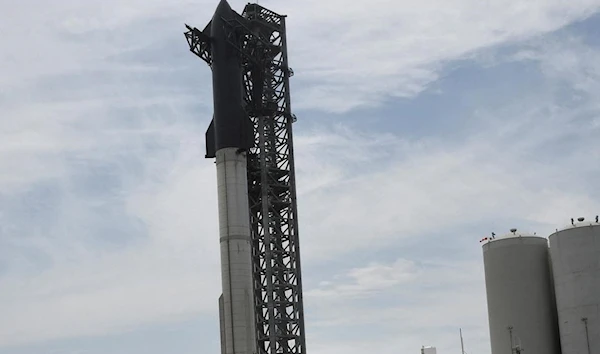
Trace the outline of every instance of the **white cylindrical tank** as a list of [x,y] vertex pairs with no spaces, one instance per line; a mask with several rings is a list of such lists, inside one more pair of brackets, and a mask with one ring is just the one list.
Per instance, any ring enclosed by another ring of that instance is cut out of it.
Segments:
[[517,347],[530,354],[560,354],[560,349],[555,302],[549,258],[548,243],[545,238],[516,232],[514,228],[511,233],[501,237],[487,240],[483,245],[483,252],[491,345],[492,354],[512,354]]
[[553,270],[562,350],[562,354],[587,354],[600,353],[600,225],[597,221],[589,222],[577,222],[562,230],[556,232],[549,237],[552,266]]
[[435,347],[427,346],[423,346],[421,350],[421,354],[436,354],[437,352]]

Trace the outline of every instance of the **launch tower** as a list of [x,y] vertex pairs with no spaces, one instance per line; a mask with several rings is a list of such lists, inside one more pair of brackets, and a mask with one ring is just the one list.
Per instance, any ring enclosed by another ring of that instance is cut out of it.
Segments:
[[[247,150],[247,185],[250,228],[254,315],[258,354],[306,354],[297,209],[292,130],[292,123],[297,120],[291,112],[290,102],[289,79],[294,73],[288,66],[285,17],[256,4],[247,4],[241,15],[231,10],[234,16],[223,16],[216,12],[211,22],[202,31],[186,25],[188,30],[185,34],[190,50],[213,68],[213,90],[215,95],[217,85],[212,53],[214,46],[211,30],[216,25],[225,32],[224,41],[234,55],[239,56],[243,96],[243,108],[251,123],[253,140]],[[207,158],[215,157],[214,127],[212,122],[207,135]],[[221,132],[217,131],[217,141]]]

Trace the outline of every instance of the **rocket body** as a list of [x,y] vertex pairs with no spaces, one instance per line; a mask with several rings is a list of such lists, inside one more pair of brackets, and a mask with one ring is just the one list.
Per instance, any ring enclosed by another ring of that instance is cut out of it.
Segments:
[[214,157],[217,150],[228,147],[237,147],[243,149],[248,149],[252,146],[254,141],[252,124],[243,106],[243,80],[241,64],[241,55],[231,42],[238,39],[228,34],[227,21],[235,21],[240,16],[232,10],[226,1],[222,0],[218,6],[209,25],[205,31],[209,31],[212,62],[211,66],[212,70],[214,115],[206,134],[206,158]]
[[218,190],[219,229],[220,241],[222,287],[223,291],[221,313],[222,329],[222,349],[225,354],[254,354],[256,349],[252,279],[251,245],[249,219],[247,184],[247,169],[245,152],[239,152],[237,147],[218,149],[216,155]]
[[232,42],[237,40],[231,33],[229,23],[240,17],[233,11],[225,0],[221,0],[210,23],[203,32],[210,39],[211,63],[213,87],[214,116],[206,133],[206,158],[216,158],[218,193],[218,208],[222,287],[223,293],[219,300],[219,304],[222,354],[255,354],[257,350],[255,325],[252,271],[250,224],[247,177],[247,151],[253,144],[253,126],[243,106],[243,80],[240,55]]

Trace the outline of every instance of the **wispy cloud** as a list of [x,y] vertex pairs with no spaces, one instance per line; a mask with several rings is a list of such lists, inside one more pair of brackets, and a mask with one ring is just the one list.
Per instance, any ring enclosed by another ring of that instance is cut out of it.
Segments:
[[400,259],[390,265],[381,264],[374,262],[365,267],[351,269],[346,276],[349,281],[338,284],[332,283],[328,281],[321,282],[319,288],[313,289],[306,293],[306,297],[329,298],[337,301],[349,297],[360,297],[371,296],[375,293],[391,288],[397,285],[414,279],[417,275],[414,263],[410,261]]
[[[374,140],[355,137],[346,141],[350,149],[347,155],[340,157],[346,151],[340,148],[333,158],[328,154],[306,158],[300,155],[297,162],[306,168],[312,164],[327,165],[334,171],[345,168],[352,172],[345,176],[340,175],[318,190],[302,196],[301,205],[307,225],[304,229],[306,257],[323,258],[368,246],[383,247],[396,240],[434,232],[440,229],[452,229],[471,220],[486,220],[491,223],[497,216],[520,219],[524,218],[533,223],[552,225],[567,210],[581,213],[598,207],[598,201],[587,192],[594,187],[588,176],[597,174],[599,169],[585,162],[594,157],[588,154],[597,143],[589,134],[589,127],[583,130],[570,124],[578,114],[561,108],[549,115],[545,110],[533,109],[528,113],[520,103],[499,112],[481,114],[494,114],[491,127],[454,146],[435,141],[413,145],[405,143],[399,138],[368,147]],[[578,146],[571,146],[560,165],[549,164],[544,150],[549,143],[575,137],[579,137]],[[369,161],[356,162],[352,149],[358,148],[366,155],[374,157]],[[569,167],[578,169],[582,164],[581,175],[568,174]],[[311,186],[311,181],[300,174],[300,185]],[[324,232],[329,236],[323,240],[320,232]],[[496,125],[503,126],[502,130],[495,130]],[[327,151],[324,147],[314,151]]]
[[[314,312],[314,320],[311,335],[314,352],[320,353],[335,347],[344,346],[343,341],[349,341],[348,353],[359,353],[369,345],[387,353],[393,347],[400,352],[407,352],[418,349],[423,345],[435,344],[442,351],[449,351],[458,337],[454,331],[445,331],[446,328],[466,328],[471,338],[481,335],[487,335],[480,325],[485,319],[485,295],[482,283],[483,274],[479,262],[422,262],[398,260],[391,264],[379,265],[383,273],[391,268],[397,268],[399,264],[412,264],[414,276],[394,284],[388,283],[377,292],[371,292],[369,297],[365,302],[360,298],[344,296],[343,291],[338,298],[309,297],[308,302]],[[338,334],[345,332],[349,333],[358,330],[364,335],[351,338]],[[478,351],[486,350],[476,344]],[[329,331],[334,333],[331,339],[326,338],[331,335]],[[367,272],[374,267],[366,267]],[[399,274],[405,274],[401,268]],[[356,273],[353,269],[349,274]],[[333,300],[336,306],[331,306]]]
[[296,98],[302,108],[319,108],[341,113],[356,107],[377,105],[394,97],[411,97],[421,92],[432,82],[438,79],[443,65],[449,61],[473,55],[475,51],[499,44],[526,39],[555,30],[571,22],[585,18],[597,10],[600,2],[591,0],[569,2],[559,1],[537,1],[517,4],[504,1],[489,1],[485,2],[466,0],[448,2],[435,0],[391,2],[381,0],[367,2],[317,1],[294,2],[282,7],[295,16],[289,16],[293,64],[300,74],[296,80],[309,83],[297,91]]

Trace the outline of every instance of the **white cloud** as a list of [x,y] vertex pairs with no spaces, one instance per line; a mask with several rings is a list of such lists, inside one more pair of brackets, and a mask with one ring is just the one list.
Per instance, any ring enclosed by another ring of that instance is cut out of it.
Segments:
[[[598,209],[599,203],[584,192],[593,185],[565,172],[580,165],[586,160],[570,159],[558,166],[532,161],[530,156],[543,148],[548,141],[559,140],[573,132],[557,124],[532,134],[530,140],[495,134],[494,130],[484,130],[465,143],[452,146],[434,143],[412,146],[400,140],[383,142],[370,147],[373,139],[355,137],[346,141],[351,150],[357,149],[374,158],[370,163],[360,160],[361,170],[351,169],[352,173],[329,181],[326,185],[302,196],[300,203],[301,216],[306,224],[303,228],[304,258],[321,260],[365,247],[386,247],[398,240],[455,228],[471,220],[491,221],[499,215],[519,219],[524,218],[537,223],[553,225],[560,215]],[[334,170],[341,170],[355,162],[352,152],[340,157],[344,150],[333,155],[298,156],[297,163],[307,168],[313,164],[329,166]],[[553,119],[536,113],[535,117],[524,117],[524,121],[531,120],[524,128],[520,122],[508,119],[503,115],[495,118],[517,130],[540,124],[545,119]],[[598,143],[590,139],[571,153],[583,155],[594,149]],[[312,175],[299,174],[299,185],[310,187]],[[555,113],[562,117],[559,122],[568,121],[565,110]],[[597,175],[598,169],[588,164],[585,169]],[[320,151],[327,151],[325,144]]]
[[[290,40],[291,62],[299,75],[294,79],[301,84],[295,95],[296,107],[319,108],[340,112],[361,106],[377,104],[390,97],[414,96],[438,77],[438,70],[443,63],[493,45],[523,39],[554,30],[592,14],[600,5],[599,0],[506,2],[502,0],[482,2],[474,0],[443,1],[439,0],[390,2],[382,0],[371,2],[354,2],[304,0],[285,3],[264,3],[278,12],[288,14],[288,28]],[[116,54],[151,47],[181,31],[183,20],[202,27],[212,14],[213,2],[184,0],[169,3],[137,0],[90,2],[82,3],[70,1],[55,2],[51,5],[35,0],[27,0],[10,6],[9,14],[0,26],[6,45],[14,49],[1,60],[4,85],[20,86],[31,83],[42,76],[85,72],[89,74],[99,70],[115,70],[120,66],[106,60]],[[242,8],[245,2],[231,1],[234,8]]]
[[413,262],[403,259],[399,259],[391,265],[387,265],[374,262],[365,267],[351,269],[346,276],[352,281],[334,285],[330,282],[322,283],[320,288],[310,290],[306,293],[305,297],[328,298],[336,301],[348,297],[367,297],[402,283],[407,282],[415,278],[418,274],[415,273],[415,266]]
[[[485,352],[489,349],[484,341],[487,336],[486,331],[481,324],[487,322],[486,315],[485,293],[483,285],[483,270],[478,262],[434,262],[428,261],[416,267],[412,278],[407,282],[399,282],[370,295],[368,302],[359,303],[353,298],[345,297],[343,291],[338,298],[307,297],[307,305],[312,309],[313,319],[310,335],[311,352],[324,353],[333,348],[339,350],[348,344],[347,353],[360,353],[369,348],[384,353],[417,351],[422,345],[436,345],[440,352],[448,352],[456,348],[459,327],[468,328],[467,335],[483,336],[466,348],[475,352]],[[337,331],[363,334],[358,336],[331,337],[322,334],[333,328]],[[386,269],[393,268],[400,264],[413,261],[400,260],[391,264],[378,266]],[[456,333],[440,332],[440,328],[456,328]],[[335,301],[335,306],[331,306],[331,301]]]
[[292,65],[299,74],[295,80],[311,84],[298,89],[295,98],[300,101],[296,106],[343,112],[356,107],[373,105],[394,97],[410,97],[422,91],[433,81],[437,80],[441,66],[444,62],[470,55],[475,51],[506,42],[526,39],[544,33],[555,30],[571,22],[584,18],[597,10],[600,2],[592,0],[572,1],[567,2],[558,0],[548,1],[510,2],[501,0],[484,2],[473,0],[443,1],[438,0],[389,2],[384,0],[364,2],[320,1],[312,0],[273,5],[290,14],[289,25]]
[[[52,258],[53,266],[42,272],[32,274],[16,269],[13,276],[4,277],[0,290],[0,301],[4,320],[0,322],[0,345],[13,345],[65,337],[95,335],[118,332],[141,325],[197,316],[201,312],[213,312],[220,290],[220,270],[217,251],[216,224],[205,222],[216,217],[213,206],[217,204],[214,193],[205,187],[215,183],[211,164],[201,160],[199,145],[183,144],[175,160],[167,159],[150,160],[147,167],[151,174],[168,165],[170,173],[161,174],[158,182],[149,175],[147,181],[126,195],[129,213],[143,219],[149,232],[146,238],[118,251],[106,252],[96,246],[83,244],[80,235],[72,234],[63,235],[56,244],[49,245],[44,238],[37,237],[29,240],[29,246],[36,248]],[[85,216],[92,211],[82,207],[83,200],[76,197],[60,207],[67,213],[60,222],[76,222],[71,215]]]

